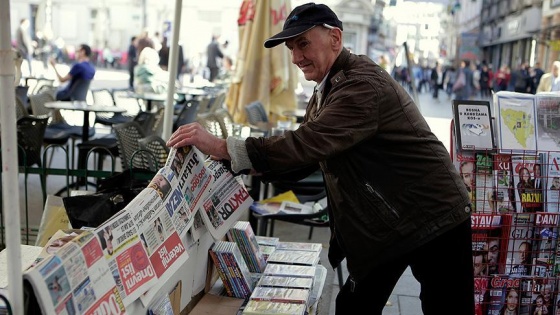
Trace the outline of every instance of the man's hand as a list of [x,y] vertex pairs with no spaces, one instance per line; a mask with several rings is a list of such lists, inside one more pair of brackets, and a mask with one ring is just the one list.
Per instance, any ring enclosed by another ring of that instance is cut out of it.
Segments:
[[195,122],[181,126],[173,133],[167,142],[167,146],[177,148],[189,145],[193,145],[205,154],[210,155],[215,159],[224,159],[229,160],[231,159],[227,151],[227,147],[226,140],[218,138],[211,134],[202,126],[198,123]]
[[54,67],[55,67],[56,63],[54,58],[50,58],[49,63]]

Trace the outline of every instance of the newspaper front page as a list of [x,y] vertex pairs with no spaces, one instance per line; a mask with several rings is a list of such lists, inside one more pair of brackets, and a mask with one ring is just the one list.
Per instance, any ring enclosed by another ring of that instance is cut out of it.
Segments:
[[186,241],[188,232],[196,240],[207,227],[214,238],[221,238],[253,202],[245,188],[222,163],[217,161],[205,162],[203,154],[193,146],[176,150],[172,148],[165,166],[158,171],[148,186],[122,210],[94,230],[82,233],[46,257],[23,274],[31,284],[44,314],[126,314],[126,308],[139,298],[145,307],[162,293],[159,287],[174,276],[178,270],[189,258]]

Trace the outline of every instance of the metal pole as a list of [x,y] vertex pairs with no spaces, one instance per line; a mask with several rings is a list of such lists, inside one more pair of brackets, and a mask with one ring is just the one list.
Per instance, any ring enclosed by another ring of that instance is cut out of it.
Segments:
[[174,103],[175,83],[177,75],[178,57],[179,38],[182,7],[182,0],[175,0],[175,13],[172,28],[172,32],[170,52],[168,69],[169,75],[166,106],[165,107],[162,137],[164,140],[168,140],[171,136],[173,123]]
[[412,70],[412,66],[413,66],[412,62],[410,59],[408,46],[406,42],[403,43],[403,44],[405,51],[405,55],[407,63],[407,71],[410,78],[411,86],[412,86],[413,96],[415,102],[417,106],[421,113],[421,107],[420,102],[418,96],[415,80]]
[[6,246],[8,261],[8,295],[14,314],[24,314],[23,299],[23,286],[21,264],[21,245],[20,216],[17,150],[15,96],[14,79],[15,81],[14,53],[11,48],[10,19],[10,1],[0,1],[0,114],[2,153],[2,182],[3,204],[4,216],[5,220],[4,224],[6,236]]

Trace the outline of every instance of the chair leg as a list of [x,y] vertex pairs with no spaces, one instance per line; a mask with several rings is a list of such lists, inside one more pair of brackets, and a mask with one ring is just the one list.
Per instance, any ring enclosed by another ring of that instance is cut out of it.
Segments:
[[271,219],[273,220],[270,220],[270,230],[269,237],[273,237],[274,232],[274,228],[275,220]]
[[343,281],[343,277],[342,266],[341,264],[335,269],[337,269],[337,273],[338,277],[339,287],[342,288],[344,282]]
[[309,234],[308,236],[308,240],[311,240],[313,232],[313,226],[310,226]]

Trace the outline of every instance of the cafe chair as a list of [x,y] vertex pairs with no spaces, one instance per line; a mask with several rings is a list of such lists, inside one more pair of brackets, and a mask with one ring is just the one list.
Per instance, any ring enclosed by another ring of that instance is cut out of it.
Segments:
[[141,104],[137,98],[131,97],[129,88],[122,88],[120,89],[112,89],[111,93],[114,101],[115,105],[119,107],[124,108],[128,111],[122,115],[134,117],[141,111]]
[[208,132],[215,136],[219,138],[223,138],[224,139],[228,137],[224,134],[219,121],[217,120],[216,116],[211,113],[207,112],[209,113],[199,113],[197,116],[197,122],[201,124]]
[[199,109],[200,102],[196,100],[190,100],[183,106],[179,113],[174,120],[173,131],[177,130],[181,126],[185,124],[191,123],[196,121],[197,113]]
[[133,168],[142,168],[146,165],[145,160],[145,153],[140,152],[136,153],[137,151],[141,150],[139,140],[146,137],[143,129],[136,121],[114,125],[113,128],[115,132],[117,141],[119,154],[121,161],[122,169],[127,170]]
[[[36,165],[41,168],[43,164],[41,160],[42,154],[43,139],[47,125],[48,119],[47,117],[39,118],[27,116],[17,120],[17,132],[18,154],[18,165],[23,168],[24,166],[25,186],[27,190],[28,172],[28,168],[34,165]],[[26,229],[26,241],[28,244],[29,238],[29,218],[28,203],[26,198],[25,205]],[[39,173],[42,191],[45,191],[45,175]],[[25,193],[27,196],[27,191]]]
[[[133,116],[126,115],[126,113],[96,113],[96,117],[95,122],[106,126],[111,126],[115,124],[128,122],[133,120]],[[110,90],[106,89],[99,89],[95,90],[92,90],[93,103],[96,105],[109,106],[116,106],[113,96],[113,94]]]
[[233,133],[233,126],[234,122],[232,117],[228,110],[224,108],[220,108],[220,109],[215,110],[214,115],[219,124],[222,131],[222,137],[225,138],[232,135]]
[[154,171],[157,171],[164,166],[167,160],[170,150],[167,146],[165,141],[160,137],[156,135],[152,135],[138,140],[140,149],[146,151],[150,153],[152,159],[146,159],[144,168]]

